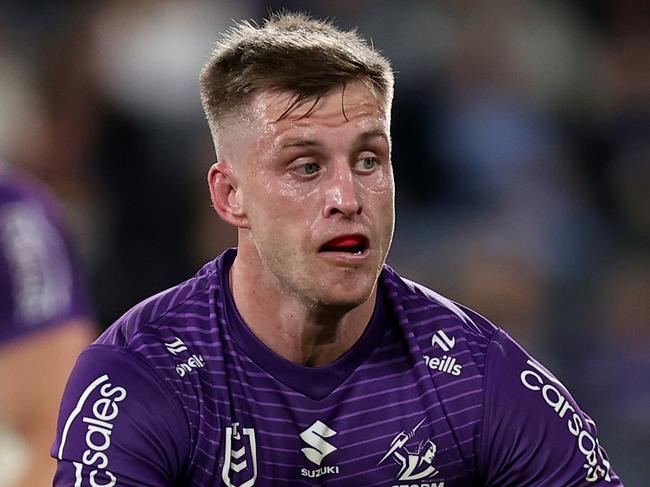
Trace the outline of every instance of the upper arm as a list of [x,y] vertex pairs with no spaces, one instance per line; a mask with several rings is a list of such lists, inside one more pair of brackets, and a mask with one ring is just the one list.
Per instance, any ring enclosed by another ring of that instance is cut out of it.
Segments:
[[189,430],[183,409],[177,399],[147,364],[124,350],[103,346],[92,346],[82,353],[66,386],[59,415],[56,438],[51,454],[59,461],[54,486],[66,486],[76,482],[83,486],[93,477],[98,484],[133,486],[168,486],[179,480],[189,455]]
[[598,485],[616,486],[623,485],[610,467],[605,451],[599,443],[594,422],[579,407],[565,387],[549,372],[531,357],[503,332],[499,331],[490,346],[486,365],[485,404],[479,461],[485,484],[489,486],[536,486],[559,485],[570,487]]

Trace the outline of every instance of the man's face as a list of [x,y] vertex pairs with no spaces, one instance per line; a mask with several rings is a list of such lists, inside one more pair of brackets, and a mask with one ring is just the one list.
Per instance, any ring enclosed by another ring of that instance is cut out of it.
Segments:
[[313,305],[324,305],[351,309],[367,300],[371,294],[390,247],[394,228],[394,186],[390,155],[389,117],[383,105],[362,82],[354,82],[321,98],[310,114],[311,102],[299,107],[279,121],[292,98],[291,93],[262,93],[254,99],[244,127],[237,132],[238,160],[231,163],[238,182],[238,197],[247,220],[244,236],[251,239],[266,270],[274,275],[282,289]]

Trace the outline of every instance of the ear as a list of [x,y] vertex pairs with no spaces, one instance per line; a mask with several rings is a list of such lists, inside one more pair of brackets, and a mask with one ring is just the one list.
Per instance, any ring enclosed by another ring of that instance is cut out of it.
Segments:
[[231,166],[225,162],[218,162],[211,166],[208,173],[208,182],[210,190],[211,200],[216,213],[226,222],[238,228],[248,228],[248,221],[242,206],[242,195]]

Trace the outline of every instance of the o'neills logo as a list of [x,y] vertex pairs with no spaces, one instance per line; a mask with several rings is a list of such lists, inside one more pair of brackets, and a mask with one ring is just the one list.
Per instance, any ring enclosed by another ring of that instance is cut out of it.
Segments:
[[[93,381],[82,393],[75,407],[66,420],[61,437],[61,442],[58,452],[58,458],[62,459],[69,431],[78,415],[84,410],[84,414],[81,421],[84,425],[85,431],[85,449],[81,456],[81,462],[73,462],[75,469],[75,487],[86,485],[82,483],[85,470],[88,474],[88,486],[93,487],[114,487],[117,483],[117,477],[110,471],[108,451],[111,444],[111,436],[113,429],[113,423],[119,414],[119,403],[123,401],[127,395],[126,388],[119,386],[114,386],[109,382],[109,376],[104,374]],[[90,407],[84,407],[86,402],[93,392],[99,388],[99,396]]]
[[462,364],[457,363],[457,359],[449,356],[445,355],[441,358],[435,357],[429,357],[428,355],[424,355],[424,359],[426,366],[433,370],[437,370],[454,376],[460,376],[462,369]]
[[611,482],[609,473],[610,464],[604,456],[598,441],[586,427],[586,423],[590,425],[595,432],[595,424],[586,414],[580,415],[568,400],[566,390],[559,380],[534,361],[528,359],[526,364],[531,367],[521,372],[520,379],[523,385],[528,389],[535,392],[539,391],[546,404],[553,409],[560,419],[566,419],[567,430],[577,439],[578,450],[585,456],[586,462],[583,467],[587,470],[585,481],[594,482],[601,479]]
[[194,354],[186,361],[181,363],[176,366],[176,371],[179,376],[183,377],[193,369],[202,368],[206,365],[204,358],[199,354]]

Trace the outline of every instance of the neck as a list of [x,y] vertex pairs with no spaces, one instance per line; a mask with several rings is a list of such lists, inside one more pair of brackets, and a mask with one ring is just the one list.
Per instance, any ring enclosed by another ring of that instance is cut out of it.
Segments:
[[295,363],[316,367],[329,364],[349,350],[360,337],[368,324],[374,310],[377,288],[366,301],[351,310],[305,302],[298,297],[282,288],[276,277],[266,270],[259,258],[251,259],[248,251],[241,246],[230,270],[230,284],[235,304],[244,321],[256,336],[269,348],[279,355]]

